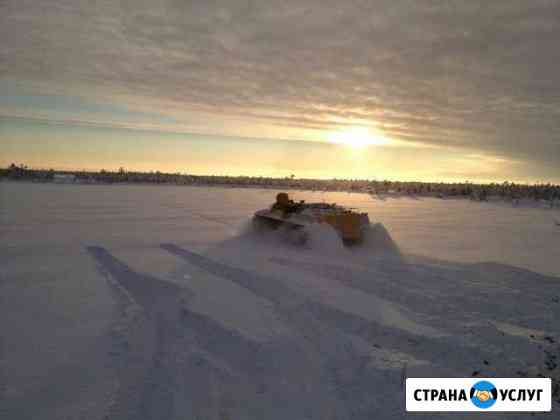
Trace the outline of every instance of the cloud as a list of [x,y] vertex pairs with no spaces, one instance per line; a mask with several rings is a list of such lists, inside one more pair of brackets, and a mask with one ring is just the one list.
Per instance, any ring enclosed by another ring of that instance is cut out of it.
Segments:
[[325,129],[332,129],[346,121],[375,125],[394,138],[419,144],[479,151],[512,159],[531,160],[554,170],[560,163],[560,98],[557,94],[560,70],[560,19],[560,2],[539,0],[469,1],[368,1],[298,0],[288,1],[214,0],[210,1],[156,0],[87,1],[83,0],[1,0],[0,5],[0,78],[36,85],[40,89],[58,87],[69,94],[125,105],[138,112],[163,113],[200,131],[222,129],[222,133],[272,136],[318,138]]

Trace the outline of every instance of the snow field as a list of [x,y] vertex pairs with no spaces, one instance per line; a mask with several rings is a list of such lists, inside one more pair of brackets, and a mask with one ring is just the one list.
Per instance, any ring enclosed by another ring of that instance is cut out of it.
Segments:
[[[549,376],[558,381],[560,298],[560,261],[554,257],[560,234],[553,222],[557,211],[454,200],[373,199],[364,195],[340,193],[297,193],[296,199],[335,201],[369,212],[372,225],[362,248],[343,248],[332,231],[319,226],[311,231],[311,241],[303,248],[293,247],[273,233],[258,235],[248,224],[251,212],[271,203],[276,191],[132,186],[66,186],[1,183],[0,227],[5,245],[0,255],[0,378],[0,418],[85,419],[365,419],[405,418],[403,380],[407,376]],[[560,405],[555,401],[552,413],[536,414],[534,418],[553,418]],[[520,418],[514,414],[487,413],[488,418]],[[473,418],[456,413],[452,418]]]

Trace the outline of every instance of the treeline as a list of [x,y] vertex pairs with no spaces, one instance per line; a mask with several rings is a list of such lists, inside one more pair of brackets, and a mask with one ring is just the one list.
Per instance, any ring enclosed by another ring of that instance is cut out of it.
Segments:
[[512,182],[481,184],[467,182],[455,183],[431,182],[381,181],[334,179],[330,180],[308,179],[298,179],[293,176],[284,178],[233,176],[191,175],[178,173],[146,172],[128,171],[123,168],[117,171],[60,171],[31,169],[24,165],[11,164],[8,168],[0,169],[0,178],[15,180],[25,180],[33,182],[56,182],[94,184],[140,183],[207,186],[254,187],[282,189],[295,189],[319,191],[340,191],[359,192],[380,195],[400,195],[446,197],[464,197],[483,201],[495,197],[514,202],[523,199],[530,199],[538,201],[560,202],[560,186],[552,184],[517,184]]

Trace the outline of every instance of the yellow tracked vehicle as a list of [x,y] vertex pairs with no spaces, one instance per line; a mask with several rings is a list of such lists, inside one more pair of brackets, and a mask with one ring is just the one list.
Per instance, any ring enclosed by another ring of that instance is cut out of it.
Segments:
[[368,213],[360,213],[335,204],[295,202],[289,198],[288,193],[279,193],[276,197],[276,201],[270,208],[257,211],[254,215],[254,222],[257,226],[277,229],[281,228],[291,233],[292,242],[303,243],[308,239],[307,227],[314,223],[326,224],[335,229],[345,245],[353,245],[361,243],[364,237],[364,229],[370,225]]

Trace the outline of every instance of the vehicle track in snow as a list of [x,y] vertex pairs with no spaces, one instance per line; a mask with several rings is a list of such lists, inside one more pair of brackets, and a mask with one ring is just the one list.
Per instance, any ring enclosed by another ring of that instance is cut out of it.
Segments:
[[[254,272],[218,262],[199,254],[191,252],[171,244],[163,244],[162,248],[182,258],[189,263],[234,282],[258,295],[266,298],[277,304],[277,310],[293,325],[297,325],[299,329],[305,330],[310,326],[317,324],[347,334],[360,337],[372,345],[377,345],[382,341],[386,347],[408,354],[415,354],[423,360],[429,360],[435,365],[441,364],[445,359],[445,367],[452,366],[465,366],[467,362],[479,361],[479,357],[473,355],[466,342],[462,347],[446,338],[436,338],[414,333],[367,319],[313,299],[298,294],[280,281]],[[310,334],[314,334],[318,328],[310,328]],[[481,353],[486,354],[482,348]]]
[[[114,257],[105,248],[89,247],[88,251],[96,261],[101,272],[120,291],[124,313],[133,313],[120,322],[121,335],[114,344],[122,351],[116,361],[118,385],[106,418],[140,419],[207,418],[261,418],[263,411],[268,419],[301,418],[326,418],[334,413],[337,418],[345,418],[346,409],[337,400],[336,382],[325,377],[329,370],[328,365],[334,361],[322,356],[317,344],[310,346],[302,336],[275,340],[263,343],[252,341],[223,326],[212,319],[189,310],[188,303],[176,295],[190,295],[190,291],[151,276],[136,272]],[[316,326],[306,325],[306,334],[311,335]],[[349,355],[344,364],[339,361],[334,365],[347,365],[353,359]],[[309,399],[302,399],[300,395],[307,395]],[[336,354],[339,358],[341,353],[337,348]]]
[[[97,263],[99,271],[103,274],[116,291],[121,317],[115,323],[113,328],[114,348],[112,353],[117,379],[115,391],[108,408],[106,418],[139,419],[169,419],[169,404],[166,400],[166,392],[159,392],[168,382],[168,373],[163,366],[169,332],[166,327],[168,314],[164,309],[169,306],[170,301],[186,291],[170,283],[134,271],[125,264],[114,257],[104,248],[91,246],[86,249]],[[152,407],[157,405],[159,413],[152,413]],[[160,397],[161,402],[155,402]]]
[[[195,312],[188,306],[196,292],[186,287],[135,271],[102,247],[88,247],[87,250],[97,263],[99,270],[116,290],[122,316],[115,322],[113,363],[118,381],[106,418],[132,420],[171,420],[183,418],[226,419],[246,418],[369,419],[381,413],[385,417],[398,417],[405,414],[401,403],[402,377],[406,363],[423,363],[448,374],[462,372],[494,354],[490,349],[475,348],[457,337],[429,337],[370,320],[299,293],[278,279],[220,262],[172,244],[162,244],[161,248],[222,281],[231,282],[272,303],[275,311],[292,332],[263,342],[255,341],[226,326],[209,316]],[[344,288],[350,273],[325,266],[325,272],[297,263],[290,269],[311,270],[325,277],[334,277]],[[352,285],[370,293],[374,291],[359,282]],[[279,258],[278,263],[291,264]],[[497,360],[493,369],[502,365]]]
[[[467,376],[484,374],[492,376],[517,376],[528,369],[535,375],[550,374],[550,354],[556,354],[559,350],[541,337],[518,336],[501,331],[499,321],[517,319],[542,328],[554,328],[553,322],[546,321],[550,311],[550,321],[557,319],[559,308],[553,299],[540,297],[533,291],[536,283],[554,292],[556,280],[536,273],[498,264],[445,264],[441,267],[417,263],[408,266],[403,261],[387,260],[380,264],[380,271],[358,266],[351,269],[335,264],[308,264],[281,258],[276,259],[292,269],[307,270],[323,279],[334,278],[342,287],[351,286],[370,294],[373,304],[379,288],[384,289],[380,296],[410,306],[414,293],[421,286],[438,289],[441,285],[444,291],[439,298],[444,301],[457,296],[456,283],[461,284],[460,290],[472,290],[472,294],[480,296],[480,303],[475,296],[465,296],[464,303],[454,302],[440,314],[428,305],[426,313],[438,314],[437,325],[448,331],[449,335],[434,337],[420,333],[416,334],[361,317],[315,299],[305,297],[291,290],[277,276],[273,278],[216,261],[170,244],[163,244],[163,248],[192,264],[232,281],[277,303],[277,309],[288,322],[302,331],[310,325],[335,331],[361,338],[376,348],[381,342],[385,349],[412,359],[429,361],[432,367],[453,376]],[[486,295],[479,285],[486,284],[493,275],[498,275]],[[410,277],[398,284],[404,272]],[[427,306],[420,295],[416,303]],[[291,271],[287,271],[282,277],[296,275]],[[364,370],[355,370],[354,375],[364,374]],[[503,302],[497,313],[496,302]],[[419,310],[419,305],[411,305],[414,311]],[[539,316],[533,320],[535,307]],[[312,341],[321,342],[316,335]],[[402,300],[399,295],[402,291],[405,295]],[[452,312],[460,307],[461,313]],[[395,269],[400,275],[395,277]]]

